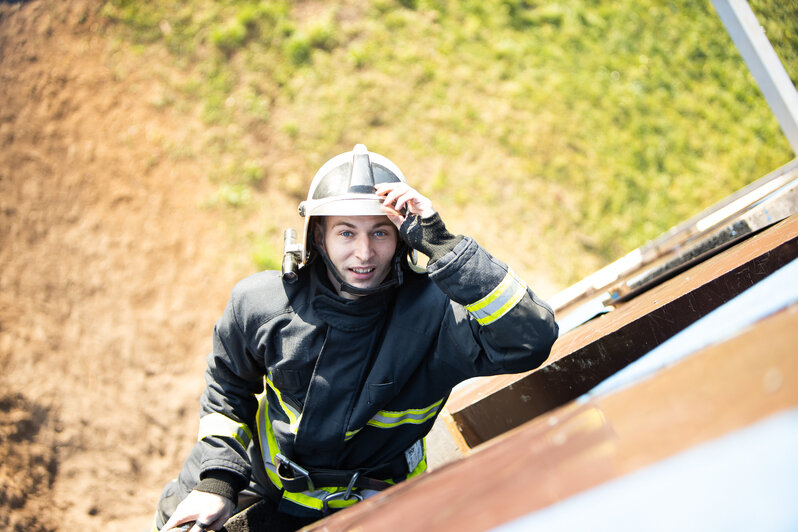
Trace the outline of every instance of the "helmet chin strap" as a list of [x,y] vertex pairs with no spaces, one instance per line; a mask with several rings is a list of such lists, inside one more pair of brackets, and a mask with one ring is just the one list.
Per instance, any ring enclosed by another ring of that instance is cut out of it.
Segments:
[[396,253],[392,259],[392,264],[394,272],[394,276],[384,281],[376,287],[372,288],[362,288],[354,286],[344,281],[330,259],[321,247],[313,243],[314,248],[322,258],[329,272],[331,272],[336,281],[339,285],[339,291],[348,293],[357,296],[366,296],[378,293],[386,290],[392,287],[401,285],[403,281],[403,274],[401,266],[401,258],[404,253],[404,246],[400,246],[400,250]]

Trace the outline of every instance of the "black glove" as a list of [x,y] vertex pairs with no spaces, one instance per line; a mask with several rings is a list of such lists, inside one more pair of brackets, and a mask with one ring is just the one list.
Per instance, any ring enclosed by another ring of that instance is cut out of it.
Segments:
[[429,262],[432,263],[439,259],[454,248],[464,237],[460,235],[452,235],[446,228],[439,214],[435,214],[427,218],[421,218],[415,215],[408,215],[399,230],[400,236],[410,247],[423,253],[429,257]]

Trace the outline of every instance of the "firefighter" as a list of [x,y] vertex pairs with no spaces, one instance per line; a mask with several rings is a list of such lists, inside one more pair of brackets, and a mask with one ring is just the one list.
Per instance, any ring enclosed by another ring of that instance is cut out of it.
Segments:
[[[261,500],[271,530],[294,530],[426,470],[425,438],[455,384],[475,376],[521,372],[538,367],[547,357],[558,332],[553,313],[506,264],[491,255],[471,238],[450,234],[430,200],[408,185],[400,169],[388,159],[359,146],[326,162],[312,180],[307,200],[299,205],[305,223],[301,242],[287,246],[283,272],[264,271],[238,282],[214,331],[212,352],[208,354],[198,439],[177,479],[166,485],[156,512],[154,530],[218,530],[236,513]],[[411,266],[418,250],[429,258],[425,269]]]

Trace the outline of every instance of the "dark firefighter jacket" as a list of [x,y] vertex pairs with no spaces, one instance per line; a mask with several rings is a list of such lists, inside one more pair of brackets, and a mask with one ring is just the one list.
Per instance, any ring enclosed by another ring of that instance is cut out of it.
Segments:
[[[235,287],[223,315],[214,329],[213,350],[208,357],[199,439],[204,451],[200,478],[222,472],[239,480],[237,489],[245,485],[255,467],[255,478],[268,478],[280,489],[280,482],[274,472],[274,455],[278,452],[302,467],[347,470],[375,467],[406,455],[411,477],[426,468],[425,460],[419,461],[420,440],[427,434],[454,385],[473,376],[527,371],[538,366],[547,358],[558,331],[551,310],[502,262],[494,258],[468,236],[421,274],[406,270],[401,287],[350,301],[337,296],[326,277],[321,261],[300,270],[300,278],[293,284],[284,283],[279,272],[262,272],[245,279]],[[325,494],[347,488],[343,486],[282,495],[293,505],[319,511]]]

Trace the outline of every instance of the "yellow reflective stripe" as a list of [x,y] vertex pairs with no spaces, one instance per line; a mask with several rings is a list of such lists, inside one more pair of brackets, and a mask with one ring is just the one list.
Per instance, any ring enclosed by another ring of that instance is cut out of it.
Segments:
[[[323,508],[323,500],[328,494],[346,490],[346,487],[337,487],[333,488],[321,488],[312,492],[308,492],[294,493],[286,491],[283,492],[283,498],[287,499],[299,505],[321,511]],[[358,502],[355,498],[348,500],[334,500],[328,501],[329,508],[342,508],[350,506]]]
[[487,295],[478,301],[465,307],[468,312],[475,318],[480,325],[487,325],[497,320],[503,316],[521,300],[526,292],[527,287],[525,283],[510,269],[501,282]]
[[289,419],[289,427],[292,433],[296,435],[301,419],[301,413],[286,403],[283,399],[280,390],[275,386],[270,377],[266,377],[266,383],[274,392],[283,411]]
[[[282,484],[276,473],[274,463],[276,454],[279,453],[279,448],[270,422],[268,418],[268,407],[267,392],[265,391],[258,396],[259,405],[257,413],[257,424],[259,439],[265,467],[267,475],[274,485],[278,488],[282,489]],[[268,457],[269,462],[265,461]]]
[[349,440],[362,430],[362,427],[353,431],[347,431],[345,435],[345,441],[347,441]]
[[477,319],[478,323],[481,325],[487,325],[497,320],[503,316],[517,304],[522,299],[526,292],[526,287],[520,286],[517,290],[504,304],[491,314]]
[[[269,479],[275,487],[282,490],[283,486],[274,466],[276,454],[280,452],[278,444],[270,421],[268,417],[268,401],[267,392],[265,391],[258,396],[257,427],[266,472]],[[287,491],[283,491],[282,497],[298,505],[319,511],[323,510],[323,500],[328,494],[345,491],[347,487],[322,487],[311,492],[292,493]],[[383,412],[396,419],[400,419],[403,414],[409,413],[415,415],[425,412],[435,414],[444,399],[442,399],[424,409],[413,409],[402,412]],[[427,457],[426,440],[423,438],[423,455],[422,459],[413,471],[409,473],[407,478],[419,475],[427,469]],[[328,506],[332,508],[343,508],[354,505],[358,500],[353,498],[349,500],[336,500],[328,501]],[[361,430],[351,431],[352,436]],[[386,479],[388,483],[395,484],[391,479]]]
[[200,419],[198,438],[198,442],[209,436],[231,437],[235,439],[246,448],[253,437],[249,428],[246,424],[238,422],[220,413],[212,413],[204,416]]
[[425,408],[419,409],[410,409],[403,411],[388,411],[382,410],[376,413],[367,423],[367,425],[379,428],[393,428],[403,424],[420,424],[425,422],[436,415],[443,400],[443,398],[435,403]]
[[475,312],[480,310],[489,305],[500,296],[512,285],[513,278],[509,271],[499,284],[488,294],[478,301],[466,306],[466,309],[470,312]]
[[[258,398],[259,406],[257,414],[257,425],[265,469],[268,477],[275,487],[282,490],[283,486],[274,466],[276,453],[279,453],[279,447],[270,421],[268,417],[268,405],[267,392],[263,392]],[[301,506],[321,511],[323,507],[323,499],[327,494],[345,490],[347,487],[326,487],[310,492],[295,493],[284,491],[282,497]],[[329,501],[330,508],[340,508],[350,506],[357,502],[354,498],[347,501]]]

